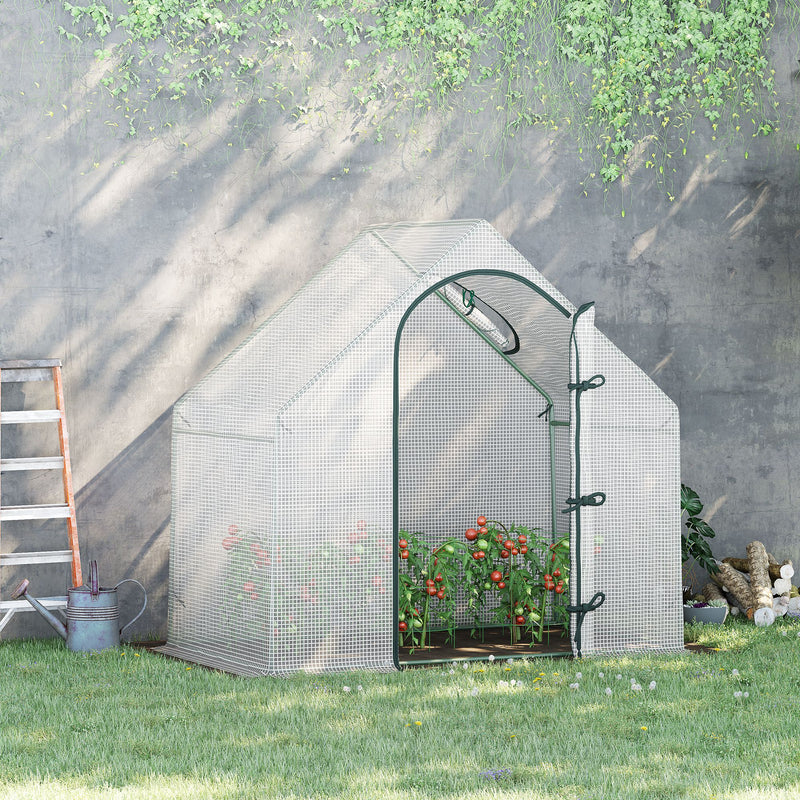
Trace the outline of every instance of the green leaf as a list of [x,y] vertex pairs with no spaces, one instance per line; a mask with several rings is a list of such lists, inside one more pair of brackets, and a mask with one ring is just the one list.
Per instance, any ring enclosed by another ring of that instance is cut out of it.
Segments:
[[681,510],[687,512],[690,517],[694,517],[701,513],[703,506],[697,493],[689,487],[681,484]]
[[701,536],[708,538],[715,538],[715,533],[708,523],[701,519],[696,518],[692,518],[692,528]]

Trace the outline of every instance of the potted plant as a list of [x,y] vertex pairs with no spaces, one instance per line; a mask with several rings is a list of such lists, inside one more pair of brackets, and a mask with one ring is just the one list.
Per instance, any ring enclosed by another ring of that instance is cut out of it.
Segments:
[[[684,521],[685,529],[682,536],[682,559],[684,564],[691,562],[685,572],[686,583],[690,584],[693,569],[696,565],[711,574],[717,573],[718,568],[707,540],[715,537],[715,533],[708,523],[699,516],[703,509],[703,505],[697,493],[689,487],[681,484],[681,515],[686,514]],[[683,586],[683,616],[685,622],[697,621],[712,624],[722,624],[727,616],[729,609],[725,600],[712,599],[707,602],[702,595],[693,595],[691,584]]]
[[[682,560],[685,565],[691,561],[685,573],[686,582],[689,583],[695,564],[710,574],[717,572],[718,568],[707,540],[715,537],[715,532],[706,521],[698,517],[704,508],[697,493],[683,483],[681,489],[681,515],[686,514],[682,536]],[[691,595],[691,586],[684,586],[684,601],[688,600]]]
[[683,607],[683,612],[684,622],[700,622],[708,624],[722,624],[727,617],[729,609],[728,604],[723,600],[719,600],[715,599],[708,602],[701,601],[685,603]]

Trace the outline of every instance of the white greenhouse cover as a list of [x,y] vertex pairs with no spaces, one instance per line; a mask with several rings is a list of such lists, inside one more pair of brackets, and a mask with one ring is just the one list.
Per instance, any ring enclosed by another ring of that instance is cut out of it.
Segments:
[[[676,406],[593,326],[593,309],[581,313],[484,220],[397,224],[369,228],[176,404],[173,419],[173,461],[168,653],[201,664],[249,675],[358,669],[390,670],[396,668],[396,528],[424,532],[433,543],[463,533],[479,513],[572,537],[572,606],[581,607],[602,591],[605,603],[572,619],[574,653],[681,649],[679,428]],[[604,493],[606,502],[561,514],[578,487],[583,496]],[[604,385],[579,392],[568,388],[601,373]]]

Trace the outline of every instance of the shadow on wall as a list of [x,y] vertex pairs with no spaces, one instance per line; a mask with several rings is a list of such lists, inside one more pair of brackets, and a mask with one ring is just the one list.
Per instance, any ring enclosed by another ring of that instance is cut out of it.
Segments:
[[[131,639],[162,638],[166,635],[170,504],[170,474],[171,408],[166,411],[75,495],[85,581],[90,560],[97,560],[101,584],[109,588],[125,578],[135,578],[145,586],[148,598],[147,612],[124,634]],[[121,624],[126,624],[137,612],[141,605],[139,588],[126,583],[119,591],[120,615]]]
[[[135,578],[144,585],[148,600],[146,612],[125,634],[125,639],[133,641],[166,637],[169,548],[171,407],[165,411],[138,437],[75,494],[79,537],[84,583],[88,585],[90,560],[97,560],[101,587],[111,588],[125,578]],[[3,632],[3,638],[53,637],[53,629],[33,612],[16,615]],[[119,588],[120,625],[125,625],[137,614],[142,604],[141,591],[132,583]],[[41,596],[65,589],[47,585],[52,574],[39,574],[40,567],[32,566],[28,570],[31,581],[31,596]]]
[[[644,366],[662,364],[657,376],[669,394],[708,392],[711,379],[687,373],[701,358],[691,347],[708,340],[710,329],[725,333],[732,323],[709,315],[724,292],[727,307],[739,309],[759,279],[764,302],[796,296],[798,286],[785,280],[796,235],[794,184],[773,171],[774,189],[749,175],[738,162],[720,166],[720,149],[709,145],[709,156],[688,157],[677,167],[675,201],[669,204],[642,169],[624,196],[629,212],[623,221],[600,189],[585,198],[579,189],[586,168],[577,162],[573,140],[535,127],[518,134],[504,164],[492,145],[493,110],[473,119],[460,108],[396,122],[399,136],[378,144],[365,133],[367,122],[348,101],[344,78],[331,71],[316,75],[329,100],[302,117],[254,96],[235,106],[189,98],[183,113],[168,104],[151,106],[153,130],[131,139],[108,125],[109,103],[95,60],[74,51],[59,35],[48,13],[61,14],[59,4],[0,4],[0,113],[0,277],[3,289],[0,339],[5,357],[63,356],[83,561],[97,558],[104,587],[130,576],[146,584],[151,606],[132,632],[138,636],[165,632],[170,501],[170,410],[173,403],[369,224],[411,219],[486,218],[570,297],[598,300],[607,321],[618,308],[615,342]],[[695,425],[709,428],[709,451],[719,462],[722,415],[708,420],[705,399]],[[791,396],[792,386],[769,387],[769,370],[759,380],[769,398]],[[775,268],[753,275],[751,255],[775,257]],[[137,603],[134,587],[121,589],[124,620]],[[793,337],[779,353],[793,364],[798,345]],[[15,619],[10,635],[30,635]],[[764,315],[771,330],[775,316],[772,304]],[[746,169],[757,174],[754,148]],[[752,339],[737,309],[735,323]],[[763,400],[759,418],[774,417]],[[793,309],[782,329],[794,330]]]

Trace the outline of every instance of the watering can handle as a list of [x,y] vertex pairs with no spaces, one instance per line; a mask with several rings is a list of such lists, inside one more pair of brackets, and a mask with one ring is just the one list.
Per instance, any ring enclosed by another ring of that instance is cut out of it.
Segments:
[[138,581],[134,579],[124,579],[114,587],[115,591],[118,587],[127,582],[135,583],[141,588],[144,595],[144,602],[138,614],[125,625],[120,628],[120,639],[124,630],[130,626],[142,616],[147,606],[147,595],[143,585]]
[[90,590],[92,598],[95,599],[99,596],[99,582],[97,562],[95,559],[90,562]]

